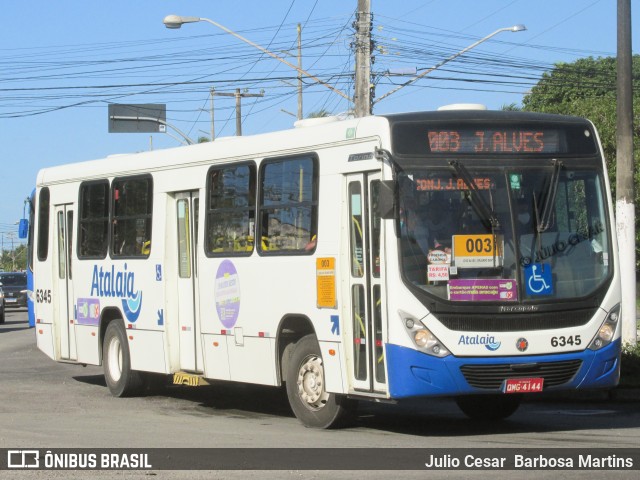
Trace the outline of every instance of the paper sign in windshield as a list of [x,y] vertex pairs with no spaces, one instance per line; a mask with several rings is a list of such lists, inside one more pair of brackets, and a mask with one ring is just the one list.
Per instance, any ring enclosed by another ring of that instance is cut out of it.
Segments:
[[428,281],[432,282],[433,281],[445,281],[449,280],[449,265],[428,265],[427,275]]
[[451,254],[447,253],[442,250],[436,249],[434,250],[430,250],[428,254],[427,259],[429,264],[437,264],[442,265],[447,264],[447,265],[451,263]]
[[462,268],[493,268],[502,266],[503,262],[502,255],[503,248],[501,242],[496,240],[493,234],[483,234],[481,235],[453,235],[453,241],[454,249],[453,251],[455,266]]
[[517,301],[517,285],[515,279],[451,279],[449,283],[449,299],[453,301]]

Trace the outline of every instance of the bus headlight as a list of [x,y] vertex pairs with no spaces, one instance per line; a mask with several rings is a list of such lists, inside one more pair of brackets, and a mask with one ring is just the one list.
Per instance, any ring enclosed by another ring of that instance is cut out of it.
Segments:
[[440,357],[444,357],[450,354],[448,350],[431,331],[422,325],[421,322],[409,317],[404,317],[403,323],[407,331],[418,350],[433,356]]
[[620,317],[620,304],[613,307],[605,319],[597,334],[590,344],[589,349],[594,350],[598,350],[610,344],[614,337],[616,332]]

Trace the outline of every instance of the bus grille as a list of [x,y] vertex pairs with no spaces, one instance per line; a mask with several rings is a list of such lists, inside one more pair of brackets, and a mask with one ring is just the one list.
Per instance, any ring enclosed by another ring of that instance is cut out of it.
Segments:
[[580,359],[546,363],[516,364],[478,365],[463,365],[460,369],[466,380],[472,387],[483,389],[500,389],[504,380],[516,378],[544,378],[544,387],[551,387],[560,385],[571,381],[581,366],[582,361]]
[[478,331],[501,332],[524,331],[540,330],[575,327],[585,325],[596,314],[598,307],[580,310],[557,312],[539,312],[514,314],[508,313],[482,314],[435,314],[436,318],[447,328],[454,331]]

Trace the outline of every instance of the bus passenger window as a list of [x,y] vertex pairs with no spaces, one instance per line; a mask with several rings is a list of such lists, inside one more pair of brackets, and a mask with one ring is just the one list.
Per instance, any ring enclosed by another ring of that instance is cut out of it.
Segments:
[[310,254],[315,250],[317,239],[318,172],[317,171],[317,158],[310,156],[282,159],[266,160],[261,172],[260,224],[262,240],[260,246],[261,252],[266,253],[291,254],[289,253]]
[[44,261],[48,258],[49,238],[49,222],[50,214],[49,210],[50,206],[50,194],[49,189],[46,187],[39,191],[38,204],[38,239],[37,250],[38,260]]
[[153,191],[152,180],[150,176],[139,177],[117,178],[113,181],[112,190],[111,253],[113,257],[145,257],[150,254],[152,214],[152,203]]
[[109,183],[106,179],[101,181],[84,182],[80,187],[79,213],[78,224],[78,254],[79,258],[106,258],[108,247],[109,215]]
[[227,256],[232,255],[242,256],[251,254],[254,248],[256,167],[251,162],[237,165],[218,167],[212,167],[208,174],[207,184],[206,251],[209,256],[218,254]]

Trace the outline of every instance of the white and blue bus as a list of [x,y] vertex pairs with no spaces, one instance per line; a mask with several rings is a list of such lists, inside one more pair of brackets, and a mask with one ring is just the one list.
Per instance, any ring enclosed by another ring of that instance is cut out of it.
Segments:
[[114,396],[135,395],[154,374],[173,375],[174,383],[200,384],[208,379],[285,386],[292,410],[305,425],[325,428],[340,425],[352,414],[359,400],[389,401],[451,395],[469,417],[502,419],[514,413],[524,395],[555,391],[615,387],[620,376],[620,277],[610,189],[600,142],[594,124],[582,118],[519,112],[454,110],[339,119],[302,120],[293,130],[243,137],[226,138],[207,143],[42,169],[37,176],[33,255],[36,334],[38,347],[55,361],[103,366],[107,385]]

